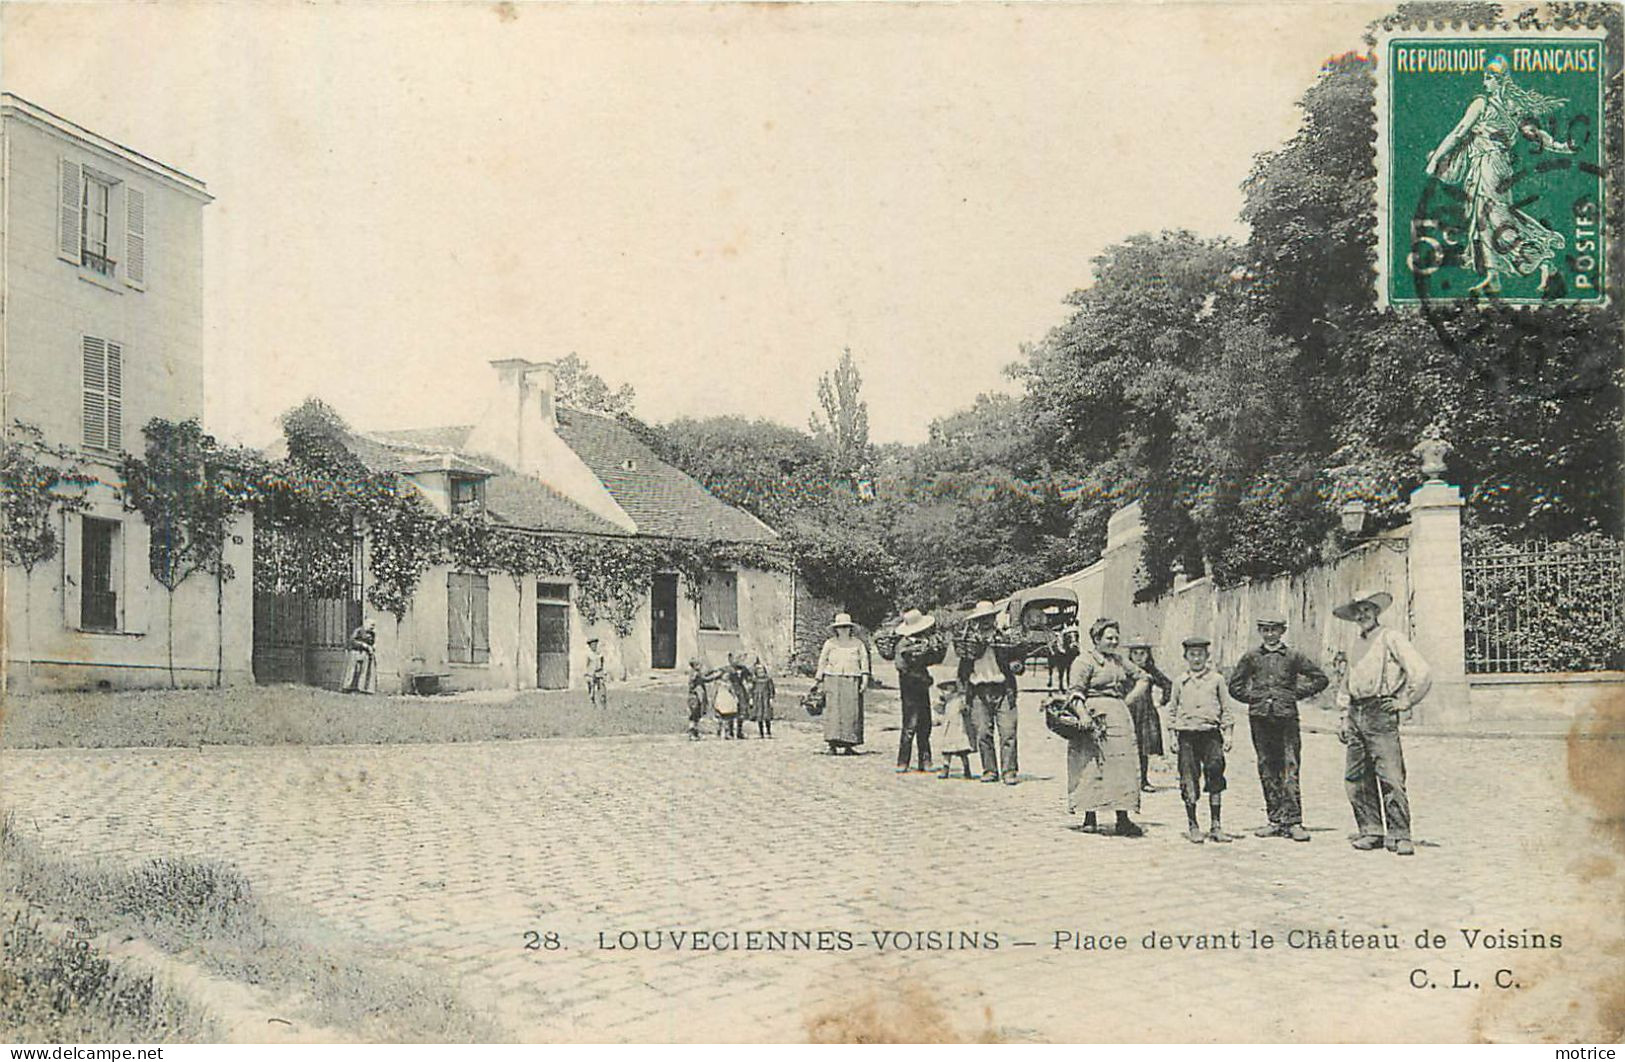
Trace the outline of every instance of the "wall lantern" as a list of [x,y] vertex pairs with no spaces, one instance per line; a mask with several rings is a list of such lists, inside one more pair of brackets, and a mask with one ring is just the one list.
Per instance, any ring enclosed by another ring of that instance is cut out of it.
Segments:
[[1341,527],[1344,533],[1350,537],[1358,537],[1362,532],[1365,526],[1367,515],[1367,506],[1363,500],[1354,498],[1346,501],[1340,508]]

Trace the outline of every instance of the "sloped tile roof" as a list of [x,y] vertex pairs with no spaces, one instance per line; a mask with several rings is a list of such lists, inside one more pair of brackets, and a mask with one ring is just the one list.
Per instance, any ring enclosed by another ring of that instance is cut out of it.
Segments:
[[687,538],[696,540],[767,543],[779,540],[774,530],[745,511],[725,503],[707,491],[697,480],[662,460],[628,428],[613,417],[565,408],[558,408],[558,434],[596,474],[623,510],[631,516],[642,534]]
[[[756,518],[710,494],[697,480],[662,460],[635,433],[614,417],[561,407],[557,411],[559,436],[587,465],[636,524],[641,535],[712,541],[767,543],[779,540],[778,533]],[[371,433],[378,438],[431,450],[460,451],[473,429],[470,424],[444,427],[395,430]],[[488,505],[497,510],[496,479],[488,487]],[[494,460],[480,455],[468,455],[484,464]]]
[[376,432],[352,435],[349,448],[371,470],[407,473],[445,469],[486,476],[486,506],[494,520],[511,526],[540,531],[623,536],[626,532],[535,479],[520,474],[488,455],[466,455],[453,452],[452,438],[467,438],[469,427],[449,429]]

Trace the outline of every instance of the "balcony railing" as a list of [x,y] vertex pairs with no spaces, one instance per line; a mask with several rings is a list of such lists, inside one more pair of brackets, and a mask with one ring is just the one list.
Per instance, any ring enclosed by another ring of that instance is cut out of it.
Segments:
[[104,255],[85,249],[81,253],[81,265],[105,277],[112,277],[114,273],[115,263]]

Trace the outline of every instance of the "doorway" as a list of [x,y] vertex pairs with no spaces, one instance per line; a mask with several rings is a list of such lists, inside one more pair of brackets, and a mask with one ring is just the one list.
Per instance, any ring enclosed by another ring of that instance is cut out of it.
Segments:
[[543,689],[567,689],[570,684],[570,612],[568,584],[537,583],[537,687]]
[[651,667],[658,669],[674,669],[677,662],[677,575],[673,573],[656,573],[653,578],[651,589]]

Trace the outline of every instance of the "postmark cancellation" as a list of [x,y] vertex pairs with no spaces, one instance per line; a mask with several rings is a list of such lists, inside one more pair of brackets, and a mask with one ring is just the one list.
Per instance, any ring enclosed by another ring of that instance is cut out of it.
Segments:
[[1378,303],[1391,308],[1446,302],[1497,302],[1509,305],[1602,305],[1606,303],[1605,184],[1604,30],[1583,27],[1528,30],[1516,26],[1390,29],[1377,38],[1376,67]]

